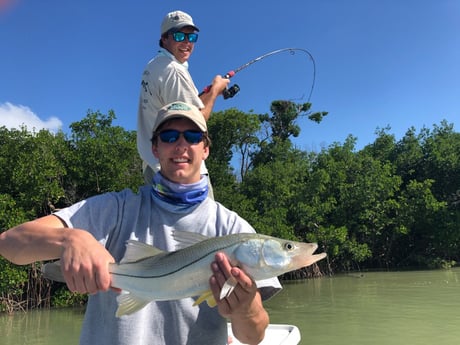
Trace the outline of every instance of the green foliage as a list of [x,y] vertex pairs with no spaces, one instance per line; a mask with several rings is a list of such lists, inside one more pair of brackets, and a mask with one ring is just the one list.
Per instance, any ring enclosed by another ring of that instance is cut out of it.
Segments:
[[24,291],[24,287],[26,286],[28,279],[27,268],[17,266],[12,264],[1,257],[0,258],[0,312],[10,312],[15,309],[22,308],[22,303]]
[[54,307],[68,307],[73,306],[71,307],[81,306],[85,305],[88,299],[88,295],[78,293],[70,292],[66,286],[62,286],[56,290],[53,294],[51,298],[51,305]]
[[[136,135],[134,131],[129,132],[118,126],[113,126],[112,122],[116,117],[112,110],[106,115],[99,112],[88,112],[87,117],[70,125],[72,132],[70,144],[72,152],[71,159],[68,163],[69,167],[70,183],[67,184],[67,188],[72,191],[74,200],[70,199],[71,203],[93,195],[115,190],[120,190],[128,187],[135,190],[141,183],[141,162],[137,152],[136,143]],[[78,180],[78,185],[72,182]]]
[[250,167],[250,156],[257,148],[259,144],[259,140],[257,133],[260,127],[260,123],[257,115],[250,113],[244,113],[235,109],[230,109],[223,112],[217,112],[212,115],[208,122],[208,129],[210,137],[212,141],[211,154],[206,163],[209,170],[212,171],[212,180],[217,192],[222,188],[226,188],[236,182],[232,165],[232,161],[236,153],[240,161],[240,167],[237,173],[240,179],[244,176],[246,172]]
[[[55,134],[45,130],[29,132],[25,127],[19,130],[0,127],[0,189],[0,233],[16,225],[51,213],[58,208],[63,207],[95,194],[129,188],[136,190],[142,184],[141,163],[136,146],[136,133],[111,124],[116,116],[111,110],[107,116],[98,112],[88,112],[86,118],[71,125],[72,132],[69,138],[62,132]],[[43,280],[36,265],[15,266],[0,257],[0,310],[9,311],[51,304],[49,292],[55,289]],[[84,303],[84,298],[62,292],[54,296],[55,305]]]
[[24,210],[18,206],[14,199],[8,194],[0,194],[0,233],[7,229],[12,227],[17,224],[23,223],[27,220],[25,214]]
[[[328,253],[327,259],[317,263],[324,273],[368,268],[449,267],[460,261],[460,134],[454,131],[453,125],[443,121],[431,130],[410,128],[399,141],[390,132],[390,127],[377,130],[375,141],[360,150],[356,150],[356,137],[350,136],[342,143],[335,143],[319,152],[304,152],[294,147],[290,139],[301,133],[296,121],[299,116],[307,116],[313,122],[320,123],[327,112],[311,113],[311,103],[297,104],[287,101],[273,101],[270,114],[245,113],[235,109],[214,113],[208,123],[212,143],[210,156],[207,162],[216,199],[248,220],[258,232],[284,238],[318,243],[320,250]],[[71,133],[68,137],[62,133],[52,134],[46,131],[28,132],[26,128],[15,130],[0,129],[0,232],[20,223],[41,216],[95,194],[127,188],[136,189],[142,184],[141,163],[136,147],[136,133],[114,125],[115,113],[88,112],[85,118],[71,125]],[[40,300],[39,293],[28,291],[44,285],[35,266],[13,266],[0,257],[0,304],[4,311],[20,307],[21,299],[34,297]],[[53,306],[85,304],[87,296],[70,293],[63,285],[51,285]]]
[[460,133],[453,132],[453,125],[443,120],[440,125],[434,125],[433,132],[427,132],[427,135],[422,144],[424,155],[423,169],[424,175],[432,178],[434,182],[433,187],[433,193],[439,198],[443,200],[449,200],[460,191]]
[[[362,267],[382,268],[416,266],[431,267],[433,263],[457,261],[460,254],[460,196],[460,169],[459,165],[460,149],[460,134],[453,132],[453,126],[443,122],[432,131],[424,128],[418,133],[411,127],[398,142],[388,127],[377,131],[376,141],[359,151],[355,149],[356,138],[349,136],[343,144],[335,143],[318,153],[299,151],[293,147],[290,138],[299,134],[299,127],[294,123],[299,115],[310,110],[310,104],[301,105],[285,101],[274,101],[271,106],[271,114],[259,115],[260,123],[259,131],[251,126],[251,148],[245,162],[246,168],[239,178],[217,188],[224,192],[218,198],[249,220],[258,231],[276,236],[316,241],[329,253],[328,270],[347,270]],[[228,120],[225,112],[219,115],[222,122],[217,133],[222,132]],[[236,143],[230,140],[225,143],[226,152],[235,152]],[[322,119],[328,113],[320,113],[309,118],[313,121]]]
[[286,141],[290,136],[297,137],[300,133],[300,128],[295,122],[295,121],[299,115],[299,111],[295,103],[288,101],[273,101],[270,109],[273,114],[270,116],[266,114],[260,116],[262,122],[266,122],[269,124],[271,131],[273,140]]
[[0,153],[2,164],[5,168],[1,176],[1,192],[10,195],[29,217],[46,214],[50,207],[65,194],[62,185],[62,177],[65,173],[59,153],[60,149],[65,147],[63,133],[56,135],[44,130],[37,132],[28,132],[24,127],[21,131],[13,130],[1,133],[2,141],[7,140]]
[[285,161],[271,161],[264,164],[260,164],[249,172],[246,175],[240,186],[242,192],[248,199],[252,205],[252,209],[256,210],[256,214],[250,218],[252,224],[258,231],[278,237],[291,239],[296,238],[295,230],[297,221],[293,221],[292,206],[298,202],[299,198],[298,188],[300,182],[304,180],[306,169],[302,162],[302,154],[299,152],[291,152]]
[[[28,273],[27,268],[14,265],[4,259],[0,255],[0,312],[5,311],[9,312],[19,307],[23,298],[24,291],[28,278]],[[10,228],[15,225],[26,221],[24,211],[20,208],[18,208],[16,202],[7,194],[0,194],[0,233]]]

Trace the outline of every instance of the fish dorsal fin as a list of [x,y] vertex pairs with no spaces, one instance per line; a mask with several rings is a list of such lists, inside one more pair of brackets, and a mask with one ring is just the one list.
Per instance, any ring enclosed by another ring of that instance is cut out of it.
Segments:
[[125,254],[120,263],[127,263],[139,261],[139,260],[158,255],[165,252],[151,245],[147,244],[134,240],[128,240],[126,244],[126,250]]
[[202,234],[192,232],[175,230],[171,232],[174,239],[177,243],[176,244],[176,250],[182,249],[203,241],[207,239],[209,239],[209,237]]

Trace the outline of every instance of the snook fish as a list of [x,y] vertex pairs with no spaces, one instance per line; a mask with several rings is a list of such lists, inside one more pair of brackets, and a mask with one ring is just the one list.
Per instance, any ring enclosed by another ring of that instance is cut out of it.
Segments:
[[[209,280],[211,273],[210,266],[217,252],[224,252],[232,264],[241,268],[255,281],[271,278],[293,270],[308,266],[325,257],[327,253],[313,254],[317,248],[317,243],[305,243],[286,240],[260,234],[248,233],[243,233],[211,238],[195,233],[179,231],[174,231],[173,235],[178,244],[178,250],[171,252],[166,252],[147,244],[132,240],[128,241],[125,255],[120,263],[110,264],[109,271],[111,272],[112,286],[124,290],[117,298],[118,306],[116,316],[128,315],[139,310],[152,301],[174,300],[183,298],[201,296],[196,300],[195,305],[206,300],[209,306],[214,307],[216,303],[209,287]],[[43,272],[45,277],[54,280],[61,281],[62,274],[55,263],[49,263],[44,266]],[[223,287],[220,295],[221,299],[230,295],[235,286],[235,279],[230,278]]]

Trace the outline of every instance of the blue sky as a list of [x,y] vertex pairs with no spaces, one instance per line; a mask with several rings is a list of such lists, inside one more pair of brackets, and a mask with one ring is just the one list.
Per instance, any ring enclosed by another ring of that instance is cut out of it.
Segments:
[[[412,125],[419,131],[424,126],[430,128],[445,118],[458,132],[460,123],[460,2],[456,0],[324,0],[244,1],[240,0],[203,2],[136,0],[132,2],[99,0],[0,0],[0,126],[17,127],[22,122],[29,127],[69,130],[69,125],[84,118],[88,110],[106,112],[113,108],[117,117],[115,124],[130,130],[135,130],[140,78],[145,65],[157,52],[161,19],[170,10],[181,9],[191,14],[200,30],[200,36],[190,63],[190,70],[198,89],[204,88],[216,74],[224,74],[258,56],[277,49],[293,47],[308,50],[314,58],[316,66],[316,81],[311,99],[313,111],[328,111],[329,115],[319,125],[304,118],[298,120],[303,132],[295,142],[300,149],[317,150],[336,142],[342,143],[350,133],[358,138],[358,148],[374,141],[376,129],[388,126],[399,140]],[[231,80],[242,88],[237,96],[228,100],[218,99],[214,110],[218,111],[230,108],[268,114],[271,101],[282,98],[306,103],[313,76],[312,63],[307,55],[282,53],[268,57],[240,72]]]

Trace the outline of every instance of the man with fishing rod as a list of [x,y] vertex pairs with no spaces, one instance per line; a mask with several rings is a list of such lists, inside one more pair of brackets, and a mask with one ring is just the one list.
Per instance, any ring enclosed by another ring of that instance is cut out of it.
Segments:
[[[201,174],[201,164],[208,157],[210,150],[206,121],[197,107],[181,102],[174,102],[161,109],[152,128],[151,150],[160,163],[161,170],[154,175],[153,185],[143,185],[137,194],[128,189],[94,196],[55,213],[14,227],[0,234],[0,255],[16,264],[23,265],[38,261],[60,259],[62,272],[70,291],[90,294],[81,333],[80,344],[121,345],[201,344],[222,345],[227,343],[227,319],[231,322],[234,335],[243,343],[258,344],[262,339],[270,319],[261,302],[274,295],[281,287],[277,278],[272,278],[255,282],[241,269],[231,266],[226,255],[219,251],[215,256],[210,257],[209,277],[209,285],[212,295],[217,302],[217,308],[212,308],[204,303],[194,306],[194,297],[145,303],[132,299],[129,312],[116,316],[120,296],[126,296],[111,288],[114,279],[110,269],[112,263],[129,260],[126,247],[131,239],[167,252],[176,250],[175,231],[193,233],[197,236],[217,237],[237,233],[255,233],[254,229],[243,219],[217,202],[208,197],[208,183],[206,175]],[[227,297],[220,299],[220,291],[228,280],[233,280],[235,288]],[[138,256],[142,258],[146,254],[139,251]],[[187,267],[187,262],[177,263]]]
[[[178,100],[192,104],[200,109],[205,119],[209,119],[216,99],[226,88],[229,82],[229,78],[224,78],[219,75],[215,76],[207,93],[199,93],[188,70],[188,63],[198,39],[198,28],[189,14],[181,11],[174,11],[167,14],[164,18],[161,25],[158,55],[150,61],[145,68],[142,78],[140,93],[137,124],[137,145],[139,153],[143,161],[143,170],[145,183],[150,185],[154,173],[158,171],[160,167],[157,159],[151,155],[151,131],[159,109],[167,104]],[[203,161],[202,174],[209,174]],[[210,184],[209,194],[213,197],[212,189]]]

